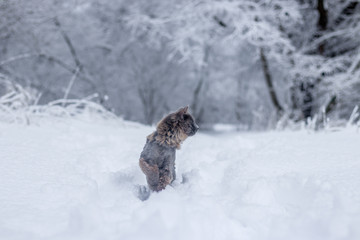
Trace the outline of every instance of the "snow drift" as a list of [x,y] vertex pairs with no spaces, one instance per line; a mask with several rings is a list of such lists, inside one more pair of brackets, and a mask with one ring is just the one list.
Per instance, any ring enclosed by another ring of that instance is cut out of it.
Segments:
[[137,186],[146,184],[145,178],[138,166],[138,159],[147,135],[152,132],[153,128],[120,120],[103,113],[103,109],[85,102],[81,108],[78,101],[62,103],[45,106],[28,106],[20,108],[2,105],[0,126],[0,238],[9,240],[16,239],[210,239],[307,239],[360,239],[360,159],[359,136],[355,128],[350,126],[340,131],[326,131],[317,133],[304,131],[290,132],[246,133],[201,133],[187,140],[177,154],[177,179],[174,185],[161,192],[152,194],[148,200],[142,202],[137,196]]

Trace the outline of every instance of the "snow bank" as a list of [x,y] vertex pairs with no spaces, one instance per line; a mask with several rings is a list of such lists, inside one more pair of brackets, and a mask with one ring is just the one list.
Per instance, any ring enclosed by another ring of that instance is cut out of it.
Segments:
[[177,180],[174,185],[159,193],[153,193],[147,201],[137,199],[137,185],[145,185],[145,178],[138,167],[138,159],[147,135],[154,129],[117,120],[96,120],[80,118],[64,118],[60,121],[53,117],[46,117],[36,124],[26,125],[0,123],[0,239],[209,239],[355,239],[360,239],[360,161],[359,134],[352,129],[335,132],[312,134],[305,132],[235,133],[215,134],[199,134],[187,140],[177,154]]

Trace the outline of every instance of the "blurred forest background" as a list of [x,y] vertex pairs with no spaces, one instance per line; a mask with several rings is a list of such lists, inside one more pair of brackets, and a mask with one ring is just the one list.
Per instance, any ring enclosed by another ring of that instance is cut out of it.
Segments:
[[[57,99],[76,99],[91,98],[124,119],[150,124],[156,123],[163,115],[184,105],[190,105],[195,118],[204,126],[216,123],[230,123],[249,129],[257,130],[273,128],[278,124],[296,123],[309,119],[322,123],[328,118],[339,120],[347,120],[356,105],[360,105],[360,1],[350,0],[162,0],[0,0],[0,75],[29,90],[36,97],[32,100],[41,105]],[[0,87],[0,96],[4,93],[5,85]]]

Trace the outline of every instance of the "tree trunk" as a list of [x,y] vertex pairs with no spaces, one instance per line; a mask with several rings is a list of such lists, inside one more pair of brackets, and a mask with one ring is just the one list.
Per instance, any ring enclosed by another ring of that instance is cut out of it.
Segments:
[[[327,11],[325,8],[324,4],[324,0],[318,0],[317,5],[317,9],[319,16],[317,26],[320,32],[321,31],[325,31],[327,27],[328,19]],[[319,44],[318,49],[319,53],[322,54],[324,53],[325,49],[325,41],[323,41],[323,42]]]
[[327,25],[328,21],[327,9],[326,11],[324,4],[324,0],[318,0],[317,3],[317,10],[319,14],[318,25],[319,30],[326,30]]
[[313,109],[314,93],[313,95],[315,85],[311,81],[304,79],[300,82],[300,83],[298,87],[301,95],[301,109],[304,120],[305,119],[311,118],[313,115]]
[[280,104],[274,88],[273,83],[272,77],[270,72],[268,62],[264,52],[264,48],[260,48],[260,58],[262,66],[263,72],[264,72],[264,76],[269,93],[271,100],[272,103],[276,109],[277,113],[277,117],[280,118],[282,115],[284,111],[281,105]]
[[206,79],[208,75],[208,65],[207,67],[210,48],[207,44],[204,48],[204,53],[203,64],[200,68],[199,73],[199,81],[194,91],[192,105],[191,103],[191,108],[194,116],[198,123],[199,124],[201,123],[201,119],[204,112],[203,105],[201,102],[201,97],[204,90],[203,90],[206,83]]

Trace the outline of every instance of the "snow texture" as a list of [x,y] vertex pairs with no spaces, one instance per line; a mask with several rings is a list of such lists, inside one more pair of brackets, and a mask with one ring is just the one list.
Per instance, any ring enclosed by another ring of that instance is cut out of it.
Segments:
[[43,121],[39,124],[27,126],[0,122],[0,239],[53,239],[127,239],[274,239],[278,240],[317,239],[360,239],[360,162],[359,133],[350,128],[335,132],[310,133],[305,131],[257,133],[234,133],[230,132],[211,134],[200,133],[186,141],[177,153],[177,179],[174,185],[158,193],[152,193],[145,202],[137,197],[139,188],[147,183],[138,166],[138,159],[147,135],[154,129],[131,123],[108,120],[89,121],[70,119]]

